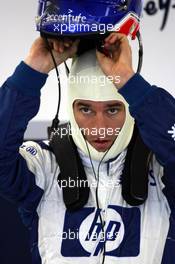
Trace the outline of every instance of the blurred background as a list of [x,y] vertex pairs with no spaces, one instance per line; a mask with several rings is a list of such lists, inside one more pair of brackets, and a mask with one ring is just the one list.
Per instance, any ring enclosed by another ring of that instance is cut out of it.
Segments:
[[[175,97],[175,77],[174,79],[175,70],[175,0],[159,0],[151,1],[145,0],[143,15],[141,23],[141,31],[144,47],[144,57],[141,75],[150,83],[162,87],[170,92]],[[25,58],[32,43],[39,34],[35,29],[35,17],[37,10],[37,0],[23,1],[25,0],[1,1],[0,24],[1,25],[0,58],[0,87],[8,76],[12,74],[16,66]],[[27,234],[18,217],[15,207],[2,199],[0,199],[0,207],[1,211],[0,224],[0,264],[21,263],[30,264],[30,256],[27,239]],[[26,139],[41,139],[47,137],[46,130],[55,114],[57,106],[57,85],[55,72],[51,72],[45,86],[42,90],[41,105],[39,113],[30,123],[27,131],[25,135]],[[60,71],[62,87],[62,99],[60,116],[62,120],[66,120],[67,116],[65,107],[67,102],[66,93],[67,78],[64,71],[64,67],[60,67]],[[133,48],[133,59],[134,67],[136,68],[138,56],[138,48],[137,41],[132,41],[131,44]]]

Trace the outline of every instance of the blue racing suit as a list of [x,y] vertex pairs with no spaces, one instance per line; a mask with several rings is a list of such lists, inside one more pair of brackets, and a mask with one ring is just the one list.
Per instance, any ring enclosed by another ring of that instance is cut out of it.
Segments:
[[[54,155],[49,147],[48,142],[23,142],[23,137],[29,121],[38,113],[40,102],[40,90],[45,83],[48,75],[40,73],[21,62],[12,76],[8,78],[0,90],[0,194],[8,200],[14,201],[18,204],[19,212],[23,222],[30,232],[30,241],[33,264],[58,264],[79,263],[94,264],[101,263],[103,246],[104,242],[100,236],[101,229],[100,224],[100,212],[103,216],[105,221],[105,230],[110,235],[105,237],[106,242],[105,263],[110,264],[114,263],[127,264],[174,264],[175,254],[175,130],[175,99],[164,89],[149,85],[139,74],[135,74],[125,85],[120,92],[129,104],[130,113],[134,117],[143,140],[149,148],[153,151],[154,155],[149,165],[149,177],[148,198],[144,205],[136,206],[130,206],[123,199],[121,193],[121,175],[126,154],[126,149],[114,160],[102,163],[100,169],[99,194],[99,201],[100,209],[96,209],[95,188],[91,187],[88,203],[80,210],[72,213],[66,210],[63,200],[62,190],[56,181],[60,171]],[[89,158],[78,150],[89,182],[93,182],[94,176]],[[93,160],[95,169],[98,167],[98,162]],[[103,181],[110,184],[104,187]]]

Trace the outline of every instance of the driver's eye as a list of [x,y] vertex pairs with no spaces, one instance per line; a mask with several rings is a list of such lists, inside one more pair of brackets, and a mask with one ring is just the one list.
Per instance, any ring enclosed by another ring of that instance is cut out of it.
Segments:
[[92,110],[88,107],[81,107],[79,110],[84,114],[88,114],[92,113]]

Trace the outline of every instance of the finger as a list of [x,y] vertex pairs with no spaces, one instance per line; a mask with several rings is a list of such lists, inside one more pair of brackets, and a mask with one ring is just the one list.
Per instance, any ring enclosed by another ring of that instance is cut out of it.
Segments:
[[53,49],[58,52],[61,53],[63,53],[65,48],[64,45],[63,41],[59,40],[60,41],[54,41],[53,44]]
[[68,48],[73,44],[66,42],[64,42],[64,46],[67,48]]
[[102,53],[97,50],[96,51],[96,56],[99,63],[100,65],[104,64],[102,65],[108,64],[111,60],[112,59],[106,56],[106,55]]
[[113,43],[119,39],[119,33],[115,32],[113,33],[112,33],[105,39],[105,43]]
[[73,43],[73,41],[69,38],[64,38],[63,41],[65,47],[70,47]]
[[110,38],[106,39],[104,45],[105,48],[109,50],[113,50],[116,45],[117,48],[120,44],[120,41],[119,36],[117,36],[116,32],[115,34],[111,34]]
[[132,55],[131,46],[130,48],[129,42],[124,40],[125,41],[121,41],[117,43],[116,42],[115,48],[111,51],[112,53],[112,57],[114,60],[115,61],[119,61],[117,60],[121,57],[122,58],[130,58]]
[[129,51],[130,53],[130,47],[128,38],[125,35],[117,33],[116,34],[112,34],[111,37],[107,43],[105,43],[104,47],[110,51],[112,52],[113,58],[118,58],[118,57],[121,51],[122,52],[127,52]]
[[128,40],[126,36],[126,35],[119,33],[116,32],[116,33],[109,34],[111,35],[109,37],[105,39],[105,43],[113,44],[117,42],[117,41],[124,42],[122,41],[127,41],[128,43]]
[[121,48],[120,47],[117,49],[115,49],[111,51],[113,61],[116,61],[114,62],[118,61],[121,53]]
[[120,42],[116,42],[118,43],[106,45],[105,43],[104,47],[108,53],[109,54],[108,58],[109,57],[116,61],[118,59],[121,52]]
[[113,44],[106,43],[104,46],[105,49],[109,52],[110,56],[111,59],[115,61],[117,61],[121,53],[122,47],[121,48],[121,43],[122,42],[118,41]]
[[38,37],[34,42],[35,45],[41,46],[45,46],[45,39],[41,38],[43,37]]
[[105,39],[109,38],[110,39],[114,37],[115,36],[117,36],[119,38],[125,37],[123,38],[128,37],[124,34],[122,33],[118,33],[117,31],[115,32],[113,32]]
[[67,53],[67,57],[72,58],[76,53],[78,49],[78,45],[80,41],[78,38],[77,40],[75,40],[72,44],[70,48],[67,48],[66,53]]
[[112,34],[111,32],[109,36],[105,38],[106,43],[107,42],[112,38],[114,34],[116,35],[116,33],[113,32]]

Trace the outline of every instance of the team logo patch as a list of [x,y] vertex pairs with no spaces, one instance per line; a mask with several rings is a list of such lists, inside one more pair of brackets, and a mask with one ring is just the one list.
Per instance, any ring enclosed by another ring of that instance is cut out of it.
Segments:
[[28,152],[33,156],[34,156],[38,153],[37,152],[36,148],[32,147],[34,146],[30,146],[26,148],[27,153]]
[[71,213],[67,211],[65,215],[65,220],[64,224],[62,240],[61,253],[64,257],[79,257],[98,256],[104,247],[104,243],[106,242],[106,255],[117,257],[131,257],[138,256],[140,249],[140,212],[139,208],[126,208],[118,206],[110,205],[108,208],[107,218],[103,230],[100,219],[100,214],[101,210],[93,208],[84,208],[76,212]]

